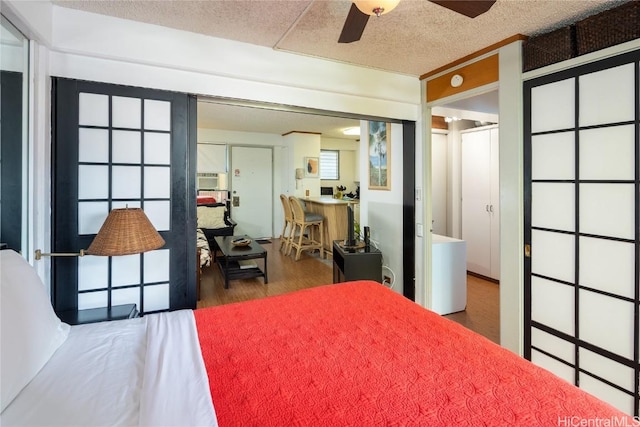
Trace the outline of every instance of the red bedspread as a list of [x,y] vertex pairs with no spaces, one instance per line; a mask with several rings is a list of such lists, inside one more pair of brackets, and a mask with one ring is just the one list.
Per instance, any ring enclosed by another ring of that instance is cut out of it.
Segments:
[[200,342],[209,378],[212,397],[220,426],[412,426],[484,425],[488,426],[539,425],[547,426],[570,425],[577,420],[603,419],[622,420],[623,415],[608,405],[484,338],[432,312],[428,311],[374,282],[353,282],[339,285],[330,285],[266,299],[194,311]]
[[197,205],[208,204],[214,204],[216,203],[216,199],[214,197],[210,196],[197,196]]

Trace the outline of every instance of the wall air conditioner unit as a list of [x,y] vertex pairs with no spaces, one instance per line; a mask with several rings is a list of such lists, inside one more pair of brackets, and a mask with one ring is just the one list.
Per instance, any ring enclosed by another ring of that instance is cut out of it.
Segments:
[[219,188],[219,184],[218,179],[219,178],[218,173],[197,173],[197,190],[215,190]]

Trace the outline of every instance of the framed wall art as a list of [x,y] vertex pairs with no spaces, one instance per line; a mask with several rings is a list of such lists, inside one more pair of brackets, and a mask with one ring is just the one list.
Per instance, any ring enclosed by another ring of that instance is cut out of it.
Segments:
[[315,178],[319,177],[319,157],[304,157],[304,169],[306,178]]
[[390,141],[390,123],[382,122],[369,121],[368,126],[368,147],[369,169],[369,189],[378,190],[391,190],[391,169],[390,156],[391,152]]

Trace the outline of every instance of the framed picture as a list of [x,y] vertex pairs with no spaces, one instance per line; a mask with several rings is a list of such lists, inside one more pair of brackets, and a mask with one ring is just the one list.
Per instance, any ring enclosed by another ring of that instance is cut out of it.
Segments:
[[310,178],[315,178],[319,177],[319,157],[304,157],[304,165],[305,177]]
[[390,123],[382,122],[369,121],[368,143],[369,153],[369,189],[378,190],[390,190],[391,169],[390,156],[391,152],[390,141]]

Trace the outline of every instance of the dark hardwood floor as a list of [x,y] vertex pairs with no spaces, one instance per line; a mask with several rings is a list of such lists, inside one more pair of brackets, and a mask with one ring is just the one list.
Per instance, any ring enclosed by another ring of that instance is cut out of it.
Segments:
[[[268,284],[264,285],[263,279],[259,278],[229,281],[229,289],[224,289],[224,282],[218,267],[213,265],[203,269],[201,280],[201,298],[196,307],[200,308],[250,300],[332,283],[332,269],[330,260],[320,260],[317,252],[310,254],[306,252],[302,253],[299,261],[295,261],[293,256],[286,256],[280,249],[280,239],[272,239],[272,243],[261,245],[267,250],[268,268]],[[257,260],[257,264],[262,268],[262,260]]]
[[[217,266],[211,266],[203,269],[201,281],[201,298],[196,307],[201,308],[251,300],[332,283],[332,274],[331,259],[320,260],[317,252],[311,254],[304,252],[298,262],[291,256],[286,256],[279,250],[280,244],[279,239],[273,239],[271,243],[261,245],[267,250],[269,284],[264,285],[262,278],[247,279],[230,281],[229,289],[224,289],[224,282]],[[465,311],[444,316],[482,335],[499,344],[499,285],[468,274],[467,279],[467,306]],[[258,265],[263,261],[258,260]]]
[[499,309],[499,286],[497,283],[471,275],[467,275],[467,306],[465,311],[450,314],[444,316],[482,335],[496,343],[500,344]]

